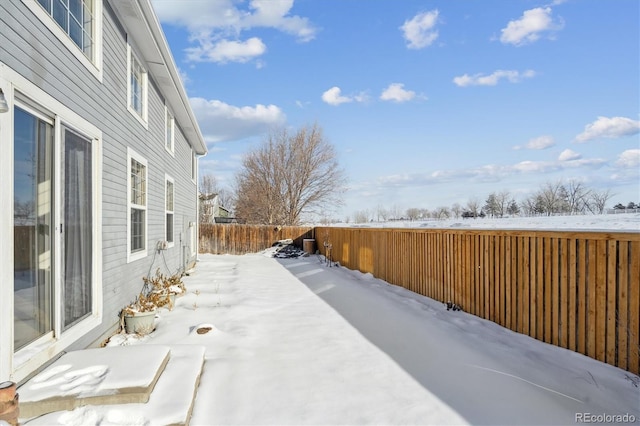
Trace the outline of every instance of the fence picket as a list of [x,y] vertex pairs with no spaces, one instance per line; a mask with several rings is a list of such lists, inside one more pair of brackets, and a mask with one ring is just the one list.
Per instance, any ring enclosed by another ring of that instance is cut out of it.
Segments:
[[617,302],[616,288],[619,284],[616,265],[618,261],[618,249],[616,241],[608,241],[607,253],[607,257],[606,302],[606,353],[606,362],[615,365],[616,361],[616,312]]

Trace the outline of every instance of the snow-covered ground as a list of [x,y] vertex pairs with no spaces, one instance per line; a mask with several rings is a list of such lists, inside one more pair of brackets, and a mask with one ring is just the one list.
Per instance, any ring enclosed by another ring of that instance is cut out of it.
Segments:
[[640,213],[632,213],[624,214],[619,214],[584,215],[550,216],[522,217],[487,218],[459,218],[455,219],[403,221],[375,222],[360,224],[341,224],[337,226],[368,227],[376,227],[449,228],[492,229],[528,229],[551,230],[588,230],[592,231],[603,230],[633,231],[640,232]]
[[[112,337],[111,345],[144,344],[197,344],[205,347],[205,364],[191,419],[191,425],[417,424],[569,424],[599,420],[609,424],[621,420],[640,422],[640,377],[574,352],[540,342],[464,312],[446,310],[443,304],[364,274],[341,267],[329,267],[319,255],[287,259],[272,258],[273,248],[260,253],[245,255],[202,255],[194,274],[184,278],[188,293],[177,300],[174,310],[161,309],[155,332],[143,339],[123,334]],[[96,419],[96,424],[148,424],[149,415],[138,404],[107,416],[100,408],[84,407],[63,414],[67,424],[83,424],[80,419]],[[619,230],[638,230],[638,216],[619,218]],[[194,331],[203,325],[213,329],[204,335]],[[596,229],[608,229],[601,222]],[[564,228],[559,223],[549,229]]]

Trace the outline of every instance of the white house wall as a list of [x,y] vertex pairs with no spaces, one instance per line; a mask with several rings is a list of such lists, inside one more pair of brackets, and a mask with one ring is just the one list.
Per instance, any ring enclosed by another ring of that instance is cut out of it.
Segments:
[[[100,310],[101,318],[99,323],[70,342],[42,347],[41,359],[48,360],[61,351],[86,347],[118,327],[118,312],[139,293],[143,284],[142,278],[160,267],[164,273],[181,271],[186,265],[194,263],[196,254],[190,250],[191,227],[197,223],[197,188],[191,172],[193,151],[181,128],[181,123],[176,122],[173,155],[164,148],[166,102],[157,84],[150,75],[148,90],[148,122],[146,127],[127,110],[127,34],[107,0],[102,2],[102,54],[100,70],[88,69],[64,43],[60,42],[26,4],[32,0],[1,0],[0,5],[0,68],[24,81],[31,87],[37,88],[96,128],[101,134],[99,155],[100,175],[98,193],[101,222],[99,276],[101,280]],[[127,263],[127,181],[128,175],[127,152],[128,147],[144,157],[148,163],[147,250],[147,257]],[[0,191],[2,216],[2,262],[0,304],[4,307],[13,300],[13,265],[6,260],[13,249],[12,213],[13,203],[10,188]],[[22,380],[30,371],[23,371],[16,376],[17,368],[7,347],[13,344],[13,336],[5,314],[0,322],[0,380]],[[174,246],[161,252],[155,250],[157,242],[165,239],[165,173],[174,180]],[[0,179],[3,186],[12,185],[13,171],[9,166],[13,157],[3,155],[11,151],[13,140],[9,140],[11,121],[0,116],[0,140],[2,152]],[[12,82],[4,78],[10,88],[7,97],[11,103]],[[172,270],[166,271],[165,262]]]

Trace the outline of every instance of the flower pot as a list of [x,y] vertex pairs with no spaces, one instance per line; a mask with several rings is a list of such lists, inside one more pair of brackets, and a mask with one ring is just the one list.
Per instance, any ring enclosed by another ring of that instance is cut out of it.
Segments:
[[148,312],[137,312],[132,315],[127,313],[124,315],[125,327],[125,331],[129,334],[134,333],[144,335],[151,333],[154,329],[156,310]]
[[19,410],[19,396],[16,392],[16,383],[8,381],[0,383],[0,421],[3,421],[13,426],[18,424]]

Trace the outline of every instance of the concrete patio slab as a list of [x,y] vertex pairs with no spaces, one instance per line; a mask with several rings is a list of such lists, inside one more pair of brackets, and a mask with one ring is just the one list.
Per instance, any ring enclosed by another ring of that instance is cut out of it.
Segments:
[[[64,355],[47,368],[18,389],[20,396],[20,418],[30,418],[57,411],[69,410],[86,405],[137,403],[147,402],[169,359],[170,353],[170,346],[123,346],[121,347],[98,348],[69,352]],[[121,363],[124,358],[127,362]]]
[[[169,359],[146,403],[130,401],[134,403],[93,404],[75,408],[71,411],[60,411],[47,414],[21,423],[25,425],[43,425],[92,424],[188,425],[190,421],[194,402],[197,391],[204,362],[205,350],[204,346],[190,345],[170,345],[169,350]],[[136,348],[165,348],[165,346],[146,345],[142,346],[123,346],[127,351]]]

